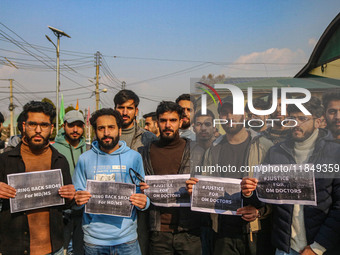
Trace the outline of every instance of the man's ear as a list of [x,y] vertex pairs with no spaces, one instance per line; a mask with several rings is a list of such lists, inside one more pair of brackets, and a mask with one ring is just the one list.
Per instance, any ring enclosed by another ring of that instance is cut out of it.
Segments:
[[321,125],[321,119],[320,118],[316,118],[314,122],[314,124],[315,128],[319,128]]
[[50,135],[52,135],[54,128],[54,124],[52,122],[51,127]]
[[121,127],[119,130],[119,135],[121,138],[122,129]]
[[23,121],[22,126],[23,133],[25,133],[26,125],[25,126],[26,122],[24,122]]
[[179,124],[179,127],[182,128],[183,119],[180,119],[179,122],[180,126]]
[[135,118],[138,116],[138,111],[139,111],[138,107],[136,107]]

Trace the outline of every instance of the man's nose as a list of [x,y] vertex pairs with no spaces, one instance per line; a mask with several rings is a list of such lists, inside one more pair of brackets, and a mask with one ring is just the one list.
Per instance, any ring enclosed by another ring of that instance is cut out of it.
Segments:
[[110,135],[110,129],[107,127],[105,127],[104,132],[105,137],[106,136]]
[[340,119],[340,110],[337,110],[335,117],[336,119]]
[[128,111],[127,112],[127,108],[124,108],[123,111],[123,115],[127,115]]

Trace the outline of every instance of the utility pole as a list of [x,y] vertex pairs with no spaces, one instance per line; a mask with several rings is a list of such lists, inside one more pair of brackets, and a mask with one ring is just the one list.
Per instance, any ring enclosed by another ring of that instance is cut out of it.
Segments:
[[97,51],[95,55],[96,65],[96,87],[95,91],[96,99],[96,110],[99,110],[99,100],[100,102],[99,95],[99,68],[101,64],[101,55],[99,51]]
[[126,84],[126,82],[124,80],[122,83],[122,90],[125,90]]
[[15,79],[0,79],[1,80],[5,80],[10,81],[10,103],[8,108],[10,112],[10,136],[14,136],[14,113],[15,105],[13,103],[13,80]]
[[9,107],[10,115],[10,121],[11,125],[10,130],[10,136],[14,136],[14,107],[15,109],[13,102],[13,79],[9,79],[10,83],[10,103]]

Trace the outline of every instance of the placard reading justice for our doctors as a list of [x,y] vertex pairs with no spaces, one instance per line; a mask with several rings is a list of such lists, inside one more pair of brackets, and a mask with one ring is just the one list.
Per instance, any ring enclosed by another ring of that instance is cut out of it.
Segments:
[[146,181],[150,188],[145,190],[145,194],[149,197],[152,203],[157,206],[168,207],[190,207],[190,196],[186,189],[186,180],[190,179],[190,174],[179,174],[177,175],[155,175],[149,176],[151,175],[145,177]]
[[217,177],[206,177],[194,176],[200,180],[193,188],[191,207],[191,210],[196,211],[211,213],[224,214],[231,215],[235,215],[237,209],[242,207],[241,193],[241,189],[240,184],[241,180],[237,179]]
[[259,180],[256,191],[259,200],[267,203],[278,204],[291,204],[312,205],[316,205],[316,196],[314,172],[307,169],[311,169],[312,164],[283,164],[281,165],[261,165],[257,166],[257,171],[254,171],[254,177]]
[[65,200],[59,195],[58,190],[63,184],[62,174],[60,168],[55,170],[51,170],[31,172],[20,173],[7,175],[8,184],[16,189],[16,194],[15,198],[10,198],[10,207],[11,213],[47,207],[61,205],[65,204]]
[[107,181],[101,181],[87,180],[87,186],[86,190],[92,195],[88,202],[85,206],[85,212],[93,214],[102,214],[123,217],[130,217],[132,212],[133,206],[129,199],[132,194],[136,193],[136,185],[132,184],[115,182]]

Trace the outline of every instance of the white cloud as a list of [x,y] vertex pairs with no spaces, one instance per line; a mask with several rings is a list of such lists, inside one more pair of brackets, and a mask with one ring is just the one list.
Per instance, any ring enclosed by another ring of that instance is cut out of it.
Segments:
[[314,48],[317,43],[317,40],[315,38],[311,38],[308,40],[308,44],[309,46]]
[[279,48],[271,48],[261,52],[254,52],[247,55],[243,55],[239,57],[235,62],[234,60],[234,64],[228,67],[224,70],[225,76],[240,77],[249,77],[251,76],[256,77],[263,76],[267,77],[282,76],[293,76],[304,66],[307,61],[306,55],[303,50],[299,49],[293,51],[287,48],[277,49]]

